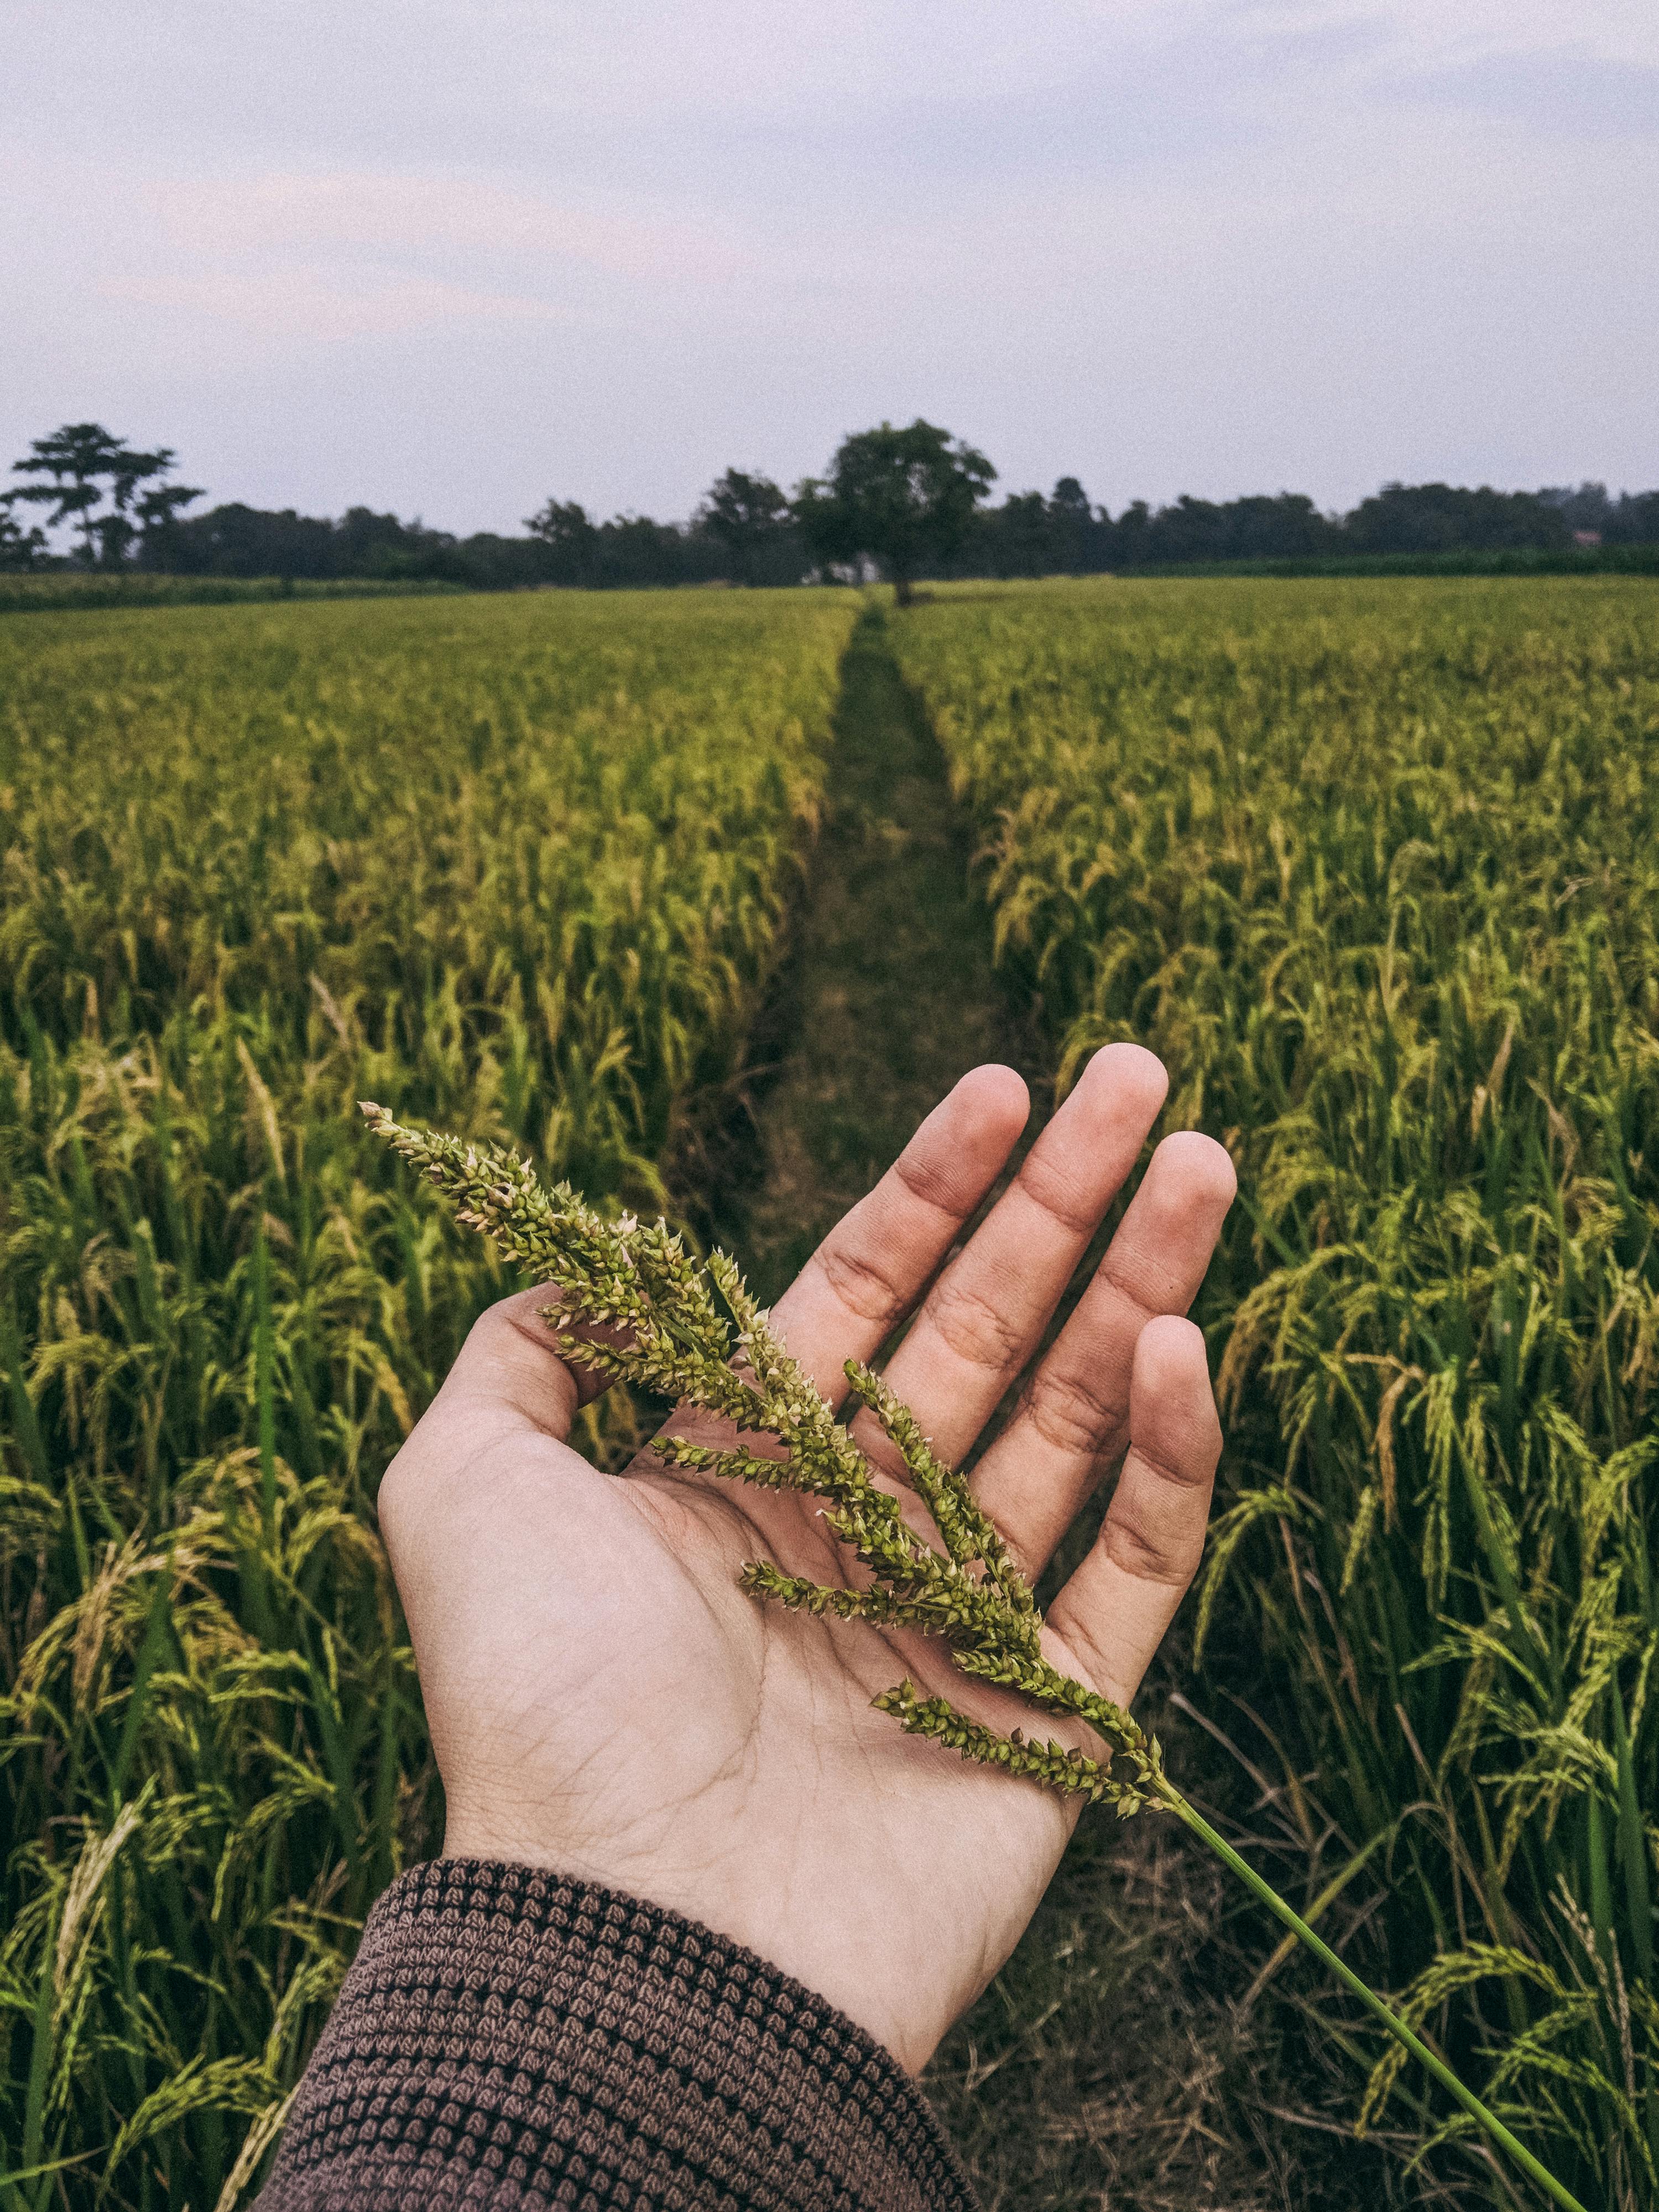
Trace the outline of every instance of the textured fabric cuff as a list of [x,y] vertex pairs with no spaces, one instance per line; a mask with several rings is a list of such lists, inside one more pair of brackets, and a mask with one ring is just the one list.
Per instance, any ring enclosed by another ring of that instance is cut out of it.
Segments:
[[829,2003],[739,1945],[653,1904],[543,1871],[492,1861],[441,1860],[410,1869],[370,1913],[359,1953],[296,2096],[275,2170],[257,2212],[422,2212],[422,2207],[637,2209],[641,2211],[972,2212],[974,2198],[931,2111],[894,2057]]

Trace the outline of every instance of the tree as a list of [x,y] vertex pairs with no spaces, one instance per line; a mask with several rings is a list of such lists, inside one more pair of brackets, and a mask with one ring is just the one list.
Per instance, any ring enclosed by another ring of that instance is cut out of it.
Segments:
[[[203,489],[173,483],[151,483],[139,493],[132,509],[141,544],[163,538],[174,523],[181,509],[204,495]],[[157,465],[149,473],[164,472],[175,458],[172,449],[161,448],[147,459]]]
[[597,527],[588,580],[601,588],[630,589],[670,586],[690,580],[687,534],[675,525],[661,523],[647,516],[620,514]]
[[1095,517],[1085,491],[1079,477],[1068,475],[1057,479],[1048,505],[1049,534],[1056,568],[1071,574],[1085,573],[1090,564],[1091,540],[1096,531]]
[[1525,548],[1557,550],[1571,544],[1571,527],[1564,513],[1537,494],[1498,492],[1486,485],[1474,490],[1437,483],[1412,486],[1392,481],[1364,501],[1346,519],[1346,542],[1355,550],[1367,552],[1413,554],[1468,550],[1485,551]]
[[46,521],[51,527],[67,522],[81,529],[84,557],[89,565],[95,558],[96,540],[92,513],[100,501],[100,482],[123,447],[99,423],[65,424],[46,438],[32,441],[29,453],[13,464],[14,473],[49,476],[52,482],[19,486],[8,495],[12,501],[52,506]]
[[13,465],[14,472],[51,479],[15,488],[6,500],[49,506],[48,527],[68,522],[80,532],[82,558],[89,565],[119,566],[142,532],[163,529],[179,509],[202,495],[200,489],[162,483],[177,458],[173,448],[143,452],[131,448],[97,422],[65,423],[48,436],[32,441],[29,453]]
[[1586,481],[1577,487],[1552,487],[1540,489],[1536,497],[1559,512],[1573,533],[1594,533],[1607,544],[1659,543],[1659,492],[1621,493],[1616,500],[1609,496],[1604,483]]
[[567,585],[588,581],[598,548],[598,530],[583,507],[576,501],[561,502],[550,497],[535,514],[525,520],[527,532],[550,550],[549,580]]
[[0,572],[12,572],[32,568],[40,564],[46,550],[44,533],[38,526],[24,531],[15,520],[10,505],[14,494],[0,495]]
[[1659,544],[1659,489],[1638,493],[1622,492],[1612,508],[1602,527],[1604,538],[1610,544],[1616,543],[1649,544]]
[[1131,568],[1146,563],[1153,558],[1152,544],[1153,519],[1148,501],[1139,498],[1129,504],[1114,524],[1109,525],[1112,557],[1115,565]]
[[779,559],[796,534],[789,501],[780,487],[768,477],[730,467],[710,489],[697,517],[697,524],[720,547],[737,581],[751,586],[767,580],[780,566]]
[[1277,495],[1246,496],[1223,505],[1226,532],[1226,558],[1301,557],[1343,550],[1343,542],[1335,525],[1320,512],[1308,495],[1282,492]]
[[1055,556],[1054,538],[1048,504],[1041,492],[1031,490],[1007,496],[997,507],[984,509],[977,515],[965,562],[957,564],[1000,577],[1039,576],[1054,572],[1061,564]]
[[292,509],[268,513],[234,501],[181,521],[174,520],[147,535],[140,554],[144,566],[169,573],[313,580],[331,578],[338,573],[334,525],[327,520],[301,515]]
[[894,583],[899,605],[910,602],[914,580],[922,565],[946,562],[968,538],[975,511],[997,472],[981,453],[952,439],[948,432],[920,418],[902,430],[889,423],[846,437],[833,459],[827,480],[808,479],[798,489],[794,514],[809,546],[827,562],[847,562],[867,555],[878,562]]

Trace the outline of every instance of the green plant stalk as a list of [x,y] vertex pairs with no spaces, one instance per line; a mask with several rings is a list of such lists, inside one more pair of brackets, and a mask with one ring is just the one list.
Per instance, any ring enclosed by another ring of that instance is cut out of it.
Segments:
[[1588,2212],[1582,2202],[1560,2183],[1462,2081],[1316,1932],[1174,1786],[1166,1782],[1157,1793],[1159,1799],[1361,2002],[1394,2039],[1432,2075],[1480,2127],[1565,2212]]
[[[733,1426],[733,1443],[723,1448],[659,1436],[653,1449],[665,1465],[822,1498],[823,1523],[869,1572],[869,1583],[817,1584],[757,1559],[741,1570],[740,1584],[754,1596],[816,1615],[918,1630],[944,1641],[960,1674],[1021,1692],[1041,1711],[1085,1723],[1106,1746],[1102,1758],[1016,1729],[1005,1736],[939,1696],[922,1697],[908,1678],[871,1701],[910,1733],[932,1738],[966,1758],[1092,1801],[1111,1801],[1120,1818],[1159,1805],[1173,1814],[1349,1989],[1402,2048],[1422,2063],[1490,2139],[1565,2212],[1588,2209],[1200,1814],[1166,1777],[1160,1747],[1123,1708],[1056,1669],[1041,1652],[1042,1617],[1032,1592],[961,1472],[938,1459],[915,1416],[871,1370],[849,1360],[846,1379],[900,1454],[911,1491],[927,1509],[943,1549],[916,1532],[810,1377],[793,1361],[727,1255],[716,1250],[700,1266],[662,1222],[605,1221],[563,1183],[549,1190],[515,1153],[401,1127],[383,1108],[363,1104],[370,1126],[440,1188],[462,1224],[481,1230],[558,1296],[544,1311],[562,1358],[605,1378],[626,1379],[720,1415]],[[782,1460],[755,1454],[742,1440],[766,1434],[785,1446]],[[597,1342],[582,1332],[590,1324],[606,1332]]]

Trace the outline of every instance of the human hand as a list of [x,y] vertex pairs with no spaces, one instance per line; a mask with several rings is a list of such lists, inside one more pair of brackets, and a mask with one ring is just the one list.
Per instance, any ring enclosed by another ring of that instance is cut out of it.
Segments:
[[[445,1852],[539,1864],[653,1900],[734,1937],[835,2002],[915,2070],[1004,1961],[1031,1916],[1076,1821],[1079,1802],[963,1761],[869,1709],[871,1698],[905,1676],[1000,1729],[1032,1720],[1019,1698],[959,1676],[941,1644],[912,1632],[779,1612],[739,1590],[738,1568],[757,1554],[820,1582],[846,1580],[848,1556],[823,1530],[815,1499],[665,1468],[647,1449],[620,1479],[599,1474],[564,1441],[592,1382],[561,1361],[533,1290],[487,1313],[381,1485],[380,1519],[410,1623],[448,1807]],[[1190,1132],[1160,1144],[1091,1283],[973,1473],[975,1492],[1033,1580],[1101,1480],[1122,1465],[1101,1534],[1049,1608],[1043,1648],[1055,1665],[1127,1705],[1197,1568],[1220,1440],[1200,1335],[1186,1320],[1235,1188],[1224,1149]],[[1012,1152],[1027,1115],[1024,1085],[1006,1067],[977,1068],[930,1115],[884,1181],[838,1224],[773,1313],[791,1353],[838,1404],[847,1358],[869,1359],[916,1312],[884,1372],[947,1461],[961,1462],[1034,1352],[1078,1262],[1139,1155],[1167,1088],[1162,1065],[1136,1046],[1100,1051],[976,1234],[933,1278]],[[730,1442],[719,1422],[683,1409],[671,1426],[702,1442]],[[865,1413],[853,1433],[878,1468],[895,1455]],[[1087,1730],[1044,1720],[1043,1733],[1092,1748]]]

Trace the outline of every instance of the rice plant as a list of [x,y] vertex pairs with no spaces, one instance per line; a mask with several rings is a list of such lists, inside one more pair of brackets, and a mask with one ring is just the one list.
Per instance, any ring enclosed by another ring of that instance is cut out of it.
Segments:
[[[1659,600],[1643,581],[1058,585],[939,599],[896,621],[895,644],[980,823],[1000,956],[1042,1006],[1068,1067],[1109,1038],[1134,1036],[1170,1064],[1173,1110],[1230,1144],[1243,1200],[1206,1296],[1231,1427],[1231,1493],[1213,1537],[1199,1626],[1255,1654],[1249,1698],[1275,1732],[1322,1891],[1334,1866],[1376,1898],[1367,1937],[1406,2014],[1479,2081],[1489,2104],[1588,2201],[1633,2208],[1659,2196],[1659,1984],[1653,1971],[1659,1716],[1652,1694],[1659,1603]],[[1376,2118],[1397,2080],[1392,2056],[1378,2063],[1358,2118]]]
[[257,2177],[373,1896],[441,1832],[415,1677],[373,1515],[376,1481],[482,1306],[512,1285],[487,1252],[453,1236],[363,1131],[353,1102],[368,1089],[483,1138],[521,1144],[609,1199],[656,1203],[690,1102],[732,1071],[821,794],[837,664],[854,611],[840,594],[435,600],[30,617],[0,629],[0,1829],[5,1838],[0,1924],[0,2202],[14,2212],[58,2203],[229,2209]]

